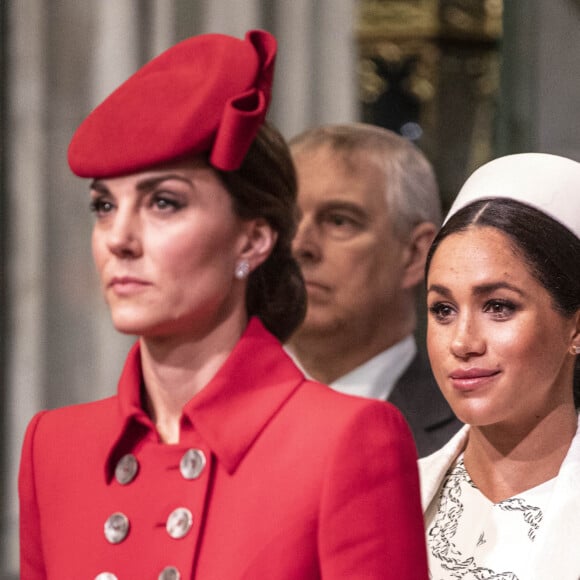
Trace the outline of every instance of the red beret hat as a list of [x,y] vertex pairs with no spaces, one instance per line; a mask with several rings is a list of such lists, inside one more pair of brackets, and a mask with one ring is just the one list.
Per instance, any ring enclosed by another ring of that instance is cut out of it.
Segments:
[[68,163],[77,176],[97,178],[124,175],[187,156],[208,153],[210,163],[219,170],[229,171],[239,168],[259,128],[264,121],[270,100],[277,43],[269,32],[254,30],[247,33],[244,40],[220,34],[205,34],[182,41],[152,60],[135,73],[90,113],[74,134],[68,150]]

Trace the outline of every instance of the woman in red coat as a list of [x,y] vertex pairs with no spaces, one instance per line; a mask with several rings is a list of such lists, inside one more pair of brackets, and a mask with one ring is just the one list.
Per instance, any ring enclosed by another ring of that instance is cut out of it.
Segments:
[[93,255],[116,330],[139,337],[128,357],[114,398],[40,413],[29,424],[24,443],[19,482],[21,516],[21,579],[197,579],[204,580],[427,579],[427,572],[414,445],[402,416],[389,404],[343,396],[304,378],[280,347],[301,321],[305,307],[304,285],[289,249],[294,230],[296,181],[285,141],[265,120],[270,94],[276,45],[271,34],[253,30],[242,40],[220,35],[201,35],[178,44],[143,67],[94,110],[76,132],[69,149],[69,164],[76,175],[91,178],[91,206],[94,212]]

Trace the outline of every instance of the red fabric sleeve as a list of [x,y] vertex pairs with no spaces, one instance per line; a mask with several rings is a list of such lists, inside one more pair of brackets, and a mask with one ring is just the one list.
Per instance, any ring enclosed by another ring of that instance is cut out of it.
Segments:
[[410,431],[401,414],[390,404],[372,401],[354,416],[350,428],[344,431],[336,446],[325,480],[321,505],[319,536],[321,571],[323,579],[360,578],[367,580],[427,580],[428,572],[423,519],[421,510],[416,450]]
[[19,493],[20,519],[20,578],[24,580],[45,580],[46,576],[41,540],[40,520],[36,494],[36,489],[34,469],[34,438],[41,416],[47,411],[43,411],[34,416],[26,430],[22,451],[18,483]]

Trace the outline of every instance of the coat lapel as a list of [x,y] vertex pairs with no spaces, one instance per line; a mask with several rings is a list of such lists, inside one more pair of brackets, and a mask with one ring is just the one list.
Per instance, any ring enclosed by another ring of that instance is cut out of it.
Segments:
[[538,544],[534,556],[534,580],[556,579],[561,580],[580,580],[580,575],[580,424],[558,475],[553,494],[544,523],[541,527],[537,540]]
[[437,498],[439,490],[446,473],[449,468],[455,461],[458,456],[464,449],[467,443],[469,427],[466,425],[458,431],[444,447],[432,454],[419,460],[419,466],[421,490],[421,497],[423,512],[426,514],[433,500]]

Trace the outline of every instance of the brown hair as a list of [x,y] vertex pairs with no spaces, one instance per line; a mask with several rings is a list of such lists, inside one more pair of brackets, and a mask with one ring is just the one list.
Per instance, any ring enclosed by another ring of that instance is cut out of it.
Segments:
[[278,234],[274,249],[266,261],[250,274],[246,299],[247,314],[258,316],[270,332],[283,342],[290,336],[303,320],[306,313],[306,293],[303,279],[299,268],[291,253],[291,243],[297,227],[297,180],[289,149],[283,137],[273,125],[267,122],[260,128],[239,170],[227,172],[216,170],[232,197],[235,214],[244,219],[264,218]]

